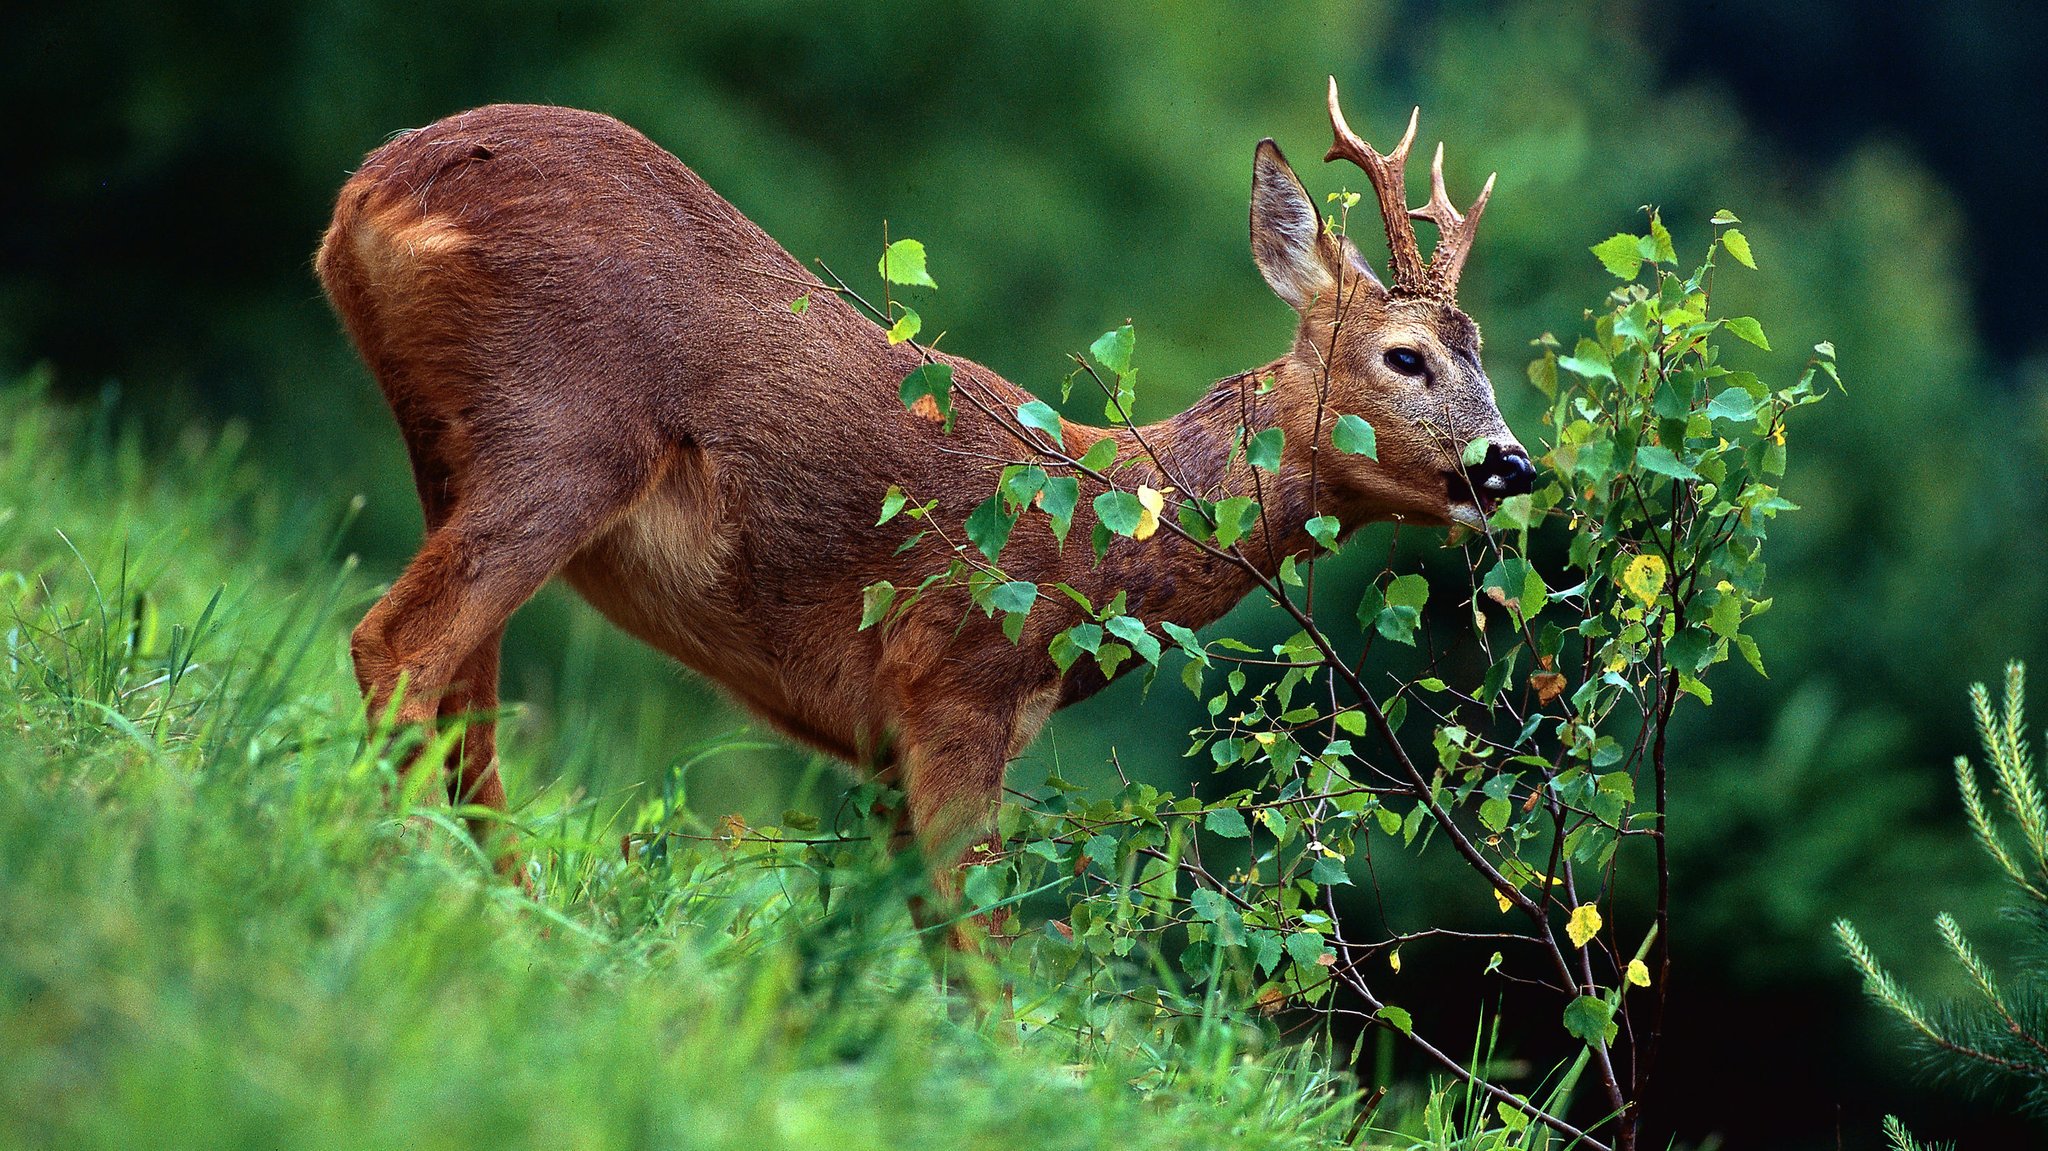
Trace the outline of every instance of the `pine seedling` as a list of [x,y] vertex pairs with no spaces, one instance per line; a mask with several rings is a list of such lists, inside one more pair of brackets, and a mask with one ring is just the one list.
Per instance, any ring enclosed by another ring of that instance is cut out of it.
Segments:
[[[2026,1110],[2048,1113],[2048,983],[2038,969],[2022,968],[2012,980],[1999,979],[1953,918],[1944,912],[1935,922],[1946,948],[1968,978],[1972,993],[1929,1010],[1885,970],[1851,923],[1838,920],[1834,929],[1852,964],[1862,973],[1866,992],[1908,1025],[1935,1075],[1978,1090],[2016,1089]],[[2010,845],[1983,793],[1976,768],[1966,756],[1956,759],[1957,782],[1971,831],[2020,895],[2014,913],[2041,948],[2048,948],[2048,809],[2025,733],[2023,664],[2008,664],[1998,707],[1984,684],[1975,685],[1970,692],[1971,707],[1997,796],[2017,833],[2017,847]],[[1897,1151],[1923,1149],[1897,1120],[1888,1118],[1884,1129]]]

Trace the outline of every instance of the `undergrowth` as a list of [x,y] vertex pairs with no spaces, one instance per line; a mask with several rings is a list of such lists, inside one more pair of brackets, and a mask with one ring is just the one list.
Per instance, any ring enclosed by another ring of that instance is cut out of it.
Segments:
[[[1455,1139],[1447,1099],[1382,1107],[1365,1122],[1344,1053],[1282,1043],[1274,1030],[1200,1014],[1172,1035],[1103,1018],[1086,1036],[1021,1023],[1034,1003],[1060,994],[1012,959],[996,974],[1015,991],[1018,1012],[980,1010],[941,987],[902,907],[903,868],[846,857],[806,881],[708,850],[677,869],[621,849],[638,801],[549,791],[520,812],[532,891],[497,878],[448,810],[406,802],[387,742],[368,738],[346,659],[345,630],[374,590],[331,551],[346,509],[313,516],[281,504],[239,455],[239,433],[187,437],[168,452],[146,452],[110,415],[62,409],[34,379],[0,393],[0,658],[0,1142],[38,1147],[785,1147],[1301,1148],[1415,1142]],[[675,749],[678,765],[718,747]]]

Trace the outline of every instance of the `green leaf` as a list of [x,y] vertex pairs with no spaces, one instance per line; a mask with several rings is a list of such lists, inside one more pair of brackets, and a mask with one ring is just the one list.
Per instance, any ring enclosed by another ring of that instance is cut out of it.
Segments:
[[1211,922],[1218,922],[1227,914],[1232,912],[1228,901],[1221,892],[1209,887],[1198,887],[1190,894],[1190,906],[1195,915],[1200,919]]
[[1651,258],[1662,263],[1676,264],[1678,258],[1670,233],[1662,222],[1660,214],[1654,211],[1650,214],[1650,236],[1654,254]]
[[[1495,1111],[1505,1129],[1510,1133],[1518,1134],[1527,1128],[1531,1121],[1528,1115],[1518,1108],[1505,1101],[1498,1101],[1495,1105]],[[1494,968],[1488,967],[1489,972]]]
[[1396,577],[1390,584],[1385,594],[1386,600],[1391,605],[1410,607],[1419,610],[1427,604],[1429,593],[1429,586],[1425,577],[1414,572]]
[[1348,885],[1351,881],[1343,859],[1325,855],[1316,858],[1311,866],[1310,875],[1311,881],[1322,886],[1331,886]]
[[1309,931],[1300,931],[1289,934],[1286,938],[1284,944],[1287,954],[1298,964],[1304,967],[1315,967],[1326,950],[1324,938],[1320,933]]
[[940,363],[928,363],[920,365],[905,376],[899,388],[899,398],[906,409],[912,408],[922,397],[929,395],[933,400],[940,415],[950,425],[953,410],[950,397],[953,371],[951,365]]
[[1040,400],[1033,400],[1020,406],[1017,410],[1018,420],[1025,426],[1042,431],[1049,435],[1056,445],[1063,446],[1060,415],[1051,406]]
[[806,313],[810,306],[810,295],[806,293],[798,296],[791,300],[788,306],[789,310],[792,314],[800,316]]
[[1460,453],[1460,463],[1467,468],[1478,467],[1486,460],[1491,443],[1489,437],[1479,436],[1467,442]]
[[1142,516],[1143,508],[1135,494],[1126,491],[1112,490],[1097,496],[1093,502],[1095,514],[1100,524],[1115,534],[1128,537],[1136,530]]
[[1502,499],[1488,520],[1490,525],[1507,530],[1524,530],[1534,527],[1542,516],[1535,510],[1533,494],[1525,493]]
[[1230,497],[1215,504],[1216,528],[1216,542],[1219,547],[1228,548],[1238,541],[1258,519],[1259,505],[1248,497]]
[[1104,436],[1090,446],[1078,462],[1083,467],[1098,473],[1105,471],[1114,463],[1116,456],[1116,443],[1110,436]]
[[1267,930],[1258,930],[1250,933],[1249,944],[1256,965],[1263,974],[1270,975],[1282,956],[1282,942],[1278,933]]
[[1697,480],[1701,478],[1695,470],[1678,459],[1670,449],[1659,445],[1646,445],[1639,448],[1636,455],[1637,465],[1648,471],[1680,480]]
[[1548,588],[1534,566],[1524,559],[1517,557],[1502,559],[1495,563],[1483,577],[1481,588],[1495,593],[1501,605],[1523,619],[1537,615],[1548,602]]
[[1665,655],[1668,662],[1685,674],[1697,675],[1713,653],[1714,643],[1709,635],[1698,630],[1689,628],[1678,632],[1665,642]]
[[962,893],[969,907],[986,908],[1001,901],[1007,894],[1004,875],[1008,868],[1000,866],[976,866],[964,868],[964,880],[962,884]]
[[1376,434],[1372,426],[1364,419],[1354,414],[1347,413],[1339,417],[1332,431],[1332,443],[1339,451],[1376,460]]
[[1746,635],[1735,636],[1734,642],[1748,664],[1761,676],[1769,678],[1761,659],[1760,651],[1753,637]]
[[1083,852],[1086,857],[1105,868],[1114,867],[1119,842],[1112,836],[1105,833],[1099,833],[1090,837],[1083,845]]
[[1170,636],[1182,651],[1192,659],[1206,662],[1207,656],[1195,632],[1171,621],[1160,621],[1160,628]]
[[1404,1009],[1390,1005],[1384,1005],[1375,1012],[1375,1017],[1383,1020],[1405,1035],[1412,1035],[1413,1031],[1412,1018],[1409,1012]]
[[1618,1035],[1618,1026],[1613,1019],[1614,1009],[1605,1001],[1594,996],[1582,995],[1572,1001],[1565,1010],[1563,1017],[1565,1029],[1591,1046],[1597,1043],[1612,1043]]
[[1251,437],[1246,444],[1246,457],[1251,466],[1273,473],[1279,472],[1284,446],[1284,430],[1274,427],[1262,430]]
[[881,506],[881,514],[875,526],[881,526],[897,515],[907,503],[907,496],[898,485],[891,484],[888,488]]
[[1000,487],[1008,508],[1021,512],[1043,489],[1048,480],[1047,472],[1035,465],[1012,465],[1004,470]]
[[1039,498],[1039,506],[1050,517],[1052,530],[1062,544],[1069,533],[1078,500],[1079,488],[1078,480],[1071,476],[1048,477]]
[[1106,620],[1104,625],[1107,631],[1128,643],[1139,656],[1149,664],[1157,665],[1161,653],[1160,641],[1148,632],[1142,621],[1128,615],[1116,615]]
[[1119,376],[1129,373],[1135,345],[1135,334],[1132,326],[1127,324],[1102,335],[1090,345],[1090,353],[1101,365]]
[[1304,525],[1305,530],[1326,549],[1335,550],[1337,537],[1341,526],[1337,518],[1330,515],[1319,515],[1308,520]]
[[1744,316],[1726,318],[1722,324],[1728,331],[1740,338],[1766,351],[1770,348],[1761,325],[1753,318]]
[[1207,811],[1204,818],[1204,827],[1210,832],[1224,838],[1237,839],[1249,838],[1251,832],[1241,811],[1235,808],[1218,808]]
[[1718,225],[1733,224],[1740,222],[1739,218],[1732,212],[1724,208],[1716,211],[1710,219],[1710,223]]
[[1706,409],[1709,416],[1716,419],[1744,422],[1754,419],[1757,411],[1756,402],[1747,391],[1739,387],[1730,387],[1715,396]]
[[1753,270],[1757,268],[1746,236],[1739,230],[1731,228],[1722,234],[1721,241],[1724,247],[1733,258],[1743,265]]
[[1009,581],[998,586],[991,592],[988,603],[996,610],[1011,613],[1028,614],[1040,594],[1036,584],[1023,581]]
[[907,307],[903,307],[902,313],[886,332],[889,344],[899,344],[915,338],[921,330],[921,318],[916,311]]
[[969,541],[975,545],[991,563],[995,562],[1016,523],[1017,515],[1004,509],[1002,495],[996,494],[987,498],[970,514],[964,525]]
[[1558,366],[1588,380],[1603,378],[1611,381],[1615,379],[1614,369],[1606,350],[1593,340],[1581,338],[1576,346],[1572,355],[1558,357]]
[[1428,600],[1428,585],[1424,577],[1412,573],[1395,578],[1383,594],[1377,587],[1368,587],[1361,597],[1357,612],[1360,626],[1372,628],[1391,641],[1414,646],[1415,633],[1421,619],[1421,609]]
[[922,243],[914,239],[902,239],[889,244],[878,263],[878,272],[885,281],[896,284],[936,288],[936,285],[928,273],[926,251]]
[[1099,648],[1102,636],[1101,628],[1092,624],[1081,624],[1058,633],[1049,643],[1048,652],[1061,672],[1065,673],[1082,654],[1094,654]]
[[880,581],[863,588],[862,613],[858,630],[866,630],[885,618],[897,594],[897,589],[887,581]]
[[1633,280],[1637,274],[1642,260],[1640,248],[1640,237],[1624,233],[1619,233],[1593,246],[1590,250],[1610,273],[1623,280]]

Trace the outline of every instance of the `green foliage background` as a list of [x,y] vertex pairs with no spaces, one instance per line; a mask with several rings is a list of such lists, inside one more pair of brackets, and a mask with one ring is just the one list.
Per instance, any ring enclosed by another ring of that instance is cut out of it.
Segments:
[[[1805,428],[1784,488],[1805,509],[1775,543],[1775,608],[1757,627],[1773,678],[1730,667],[1685,735],[1673,786],[1680,980],[1670,1041],[1671,1123],[1694,1139],[1719,1130],[1750,1145],[1831,1145],[1837,1108],[1898,1090],[1889,1030],[1860,1010],[1825,925],[1846,914],[1908,975],[1940,979],[1923,923],[1939,907],[1990,933],[1997,895],[1969,859],[1941,765],[1970,738],[1952,700],[2009,657],[2048,666],[2040,606],[2048,592],[2048,369],[2020,357],[2048,340],[2007,329],[1995,359],[1980,336],[1970,281],[2000,232],[1975,230],[1912,145],[1848,131],[1808,149],[1746,116],[1709,61],[1757,53],[1737,21],[1677,41],[1650,4],[1250,5],[1221,2],[983,5],[923,0],[880,8],[799,0],[621,7],[588,1],[146,4],[123,0],[77,14],[50,5],[0,21],[13,174],[0,184],[0,369],[49,360],[63,393],[93,401],[118,389],[119,411],[164,443],[196,417],[246,419],[289,522],[319,523],[352,492],[369,498],[352,540],[373,576],[395,575],[418,536],[398,438],[312,283],[309,258],[344,174],[391,131],[493,99],[571,103],[617,114],[675,152],[793,252],[851,272],[872,262],[882,231],[924,239],[943,290],[925,322],[946,344],[1053,398],[1066,353],[1129,317],[1137,322],[1145,374],[1140,416],[1168,415],[1220,375],[1271,358],[1291,336],[1292,316],[1261,284],[1244,249],[1250,147],[1273,135],[1318,195],[1362,177],[1322,167],[1321,76],[1336,74],[1360,132],[1382,141],[1419,102],[1425,139],[1447,139],[1452,189],[1464,199],[1493,168],[1502,175],[1461,296],[1491,339],[1486,358],[1511,425],[1533,437],[1541,399],[1520,380],[1527,339],[1570,330],[1611,281],[1585,250],[1656,203],[1691,250],[1717,207],[1740,212],[1765,274],[1728,278],[1720,303],[1760,318],[1782,349],[1833,340],[1852,391]],[[559,760],[581,786],[614,791],[662,770],[636,749],[684,744],[737,722],[730,709],[552,592],[515,624],[507,694],[589,743]],[[1189,702],[1164,689],[1141,711],[1128,684],[1061,718],[1019,772],[1084,773],[1112,744],[1134,774],[1176,781]],[[764,752],[730,758],[698,787],[704,807],[769,817],[791,803],[801,759]],[[1381,873],[1389,916],[1428,905],[1428,868]],[[1800,1119],[1754,1125],[1743,1100],[1794,1099]]]

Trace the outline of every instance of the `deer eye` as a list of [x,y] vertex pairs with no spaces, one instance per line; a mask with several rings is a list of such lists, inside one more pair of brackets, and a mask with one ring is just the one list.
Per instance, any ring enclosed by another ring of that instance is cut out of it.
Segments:
[[1409,376],[1420,376],[1424,374],[1425,366],[1422,356],[1413,349],[1405,347],[1395,347],[1387,350],[1383,357],[1385,363],[1396,372]]

